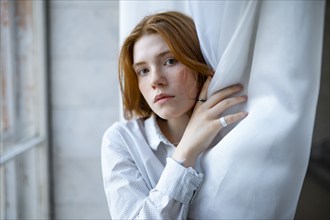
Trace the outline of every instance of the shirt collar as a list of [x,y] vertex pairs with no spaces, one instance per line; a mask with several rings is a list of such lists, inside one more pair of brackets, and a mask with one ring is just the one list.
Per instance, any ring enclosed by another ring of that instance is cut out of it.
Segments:
[[157,115],[153,114],[148,118],[146,119],[144,123],[145,127],[145,130],[147,141],[150,146],[153,150],[157,150],[157,149],[161,142],[162,142],[167,145],[173,146],[173,144],[169,142],[165,136],[164,136],[159,127],[156,119]]

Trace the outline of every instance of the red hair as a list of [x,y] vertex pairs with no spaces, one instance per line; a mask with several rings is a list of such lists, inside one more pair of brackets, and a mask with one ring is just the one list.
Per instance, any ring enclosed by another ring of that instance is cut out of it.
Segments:
[[120,52],[118,68],[119,78],[124,110],[124,116],[126,119],[130,119],[134,117],[148,117],[151,115],[152,111],[139,90],[137,76],[133,68],[133,50],[135,42],[144,35],[151,34],[159,34],[167,44],[171,52],[178,61],[195,71],[198,85],[201,88],[207,77],[214,74],[206,64],[201,51],[195,26],[193,19],[179,12],[171,11],[169,12],[164,12],[145,17],[133,30],[124,42]]

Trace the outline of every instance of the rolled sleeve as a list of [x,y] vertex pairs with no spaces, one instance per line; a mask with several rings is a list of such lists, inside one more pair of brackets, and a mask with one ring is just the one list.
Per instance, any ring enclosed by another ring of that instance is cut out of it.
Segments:
[[167,163],[164,170],[162,175],[155,189],[167,195],[171,198],[180,202],[187,204],[191,202],[194,196],[195,192],[199,189],[203,179],[203,174],[197,172],[192,168],[187,168],[181,165],[170,157],[167,159]]

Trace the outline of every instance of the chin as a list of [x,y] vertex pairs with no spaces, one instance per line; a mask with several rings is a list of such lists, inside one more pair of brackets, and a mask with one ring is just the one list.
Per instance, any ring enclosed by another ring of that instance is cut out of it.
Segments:
[[183,116],[186,115],[190,116],[189,112],[180,112],[176,110],[175,112],[171,111],[165,111],[159,112],[159,111],[157,112],[156,110],[155,114],[159,117],[165,120],[177,119],[178,118]]
[[152,108],[153,112],[159,117],[165,120],[177,119],[183,116],[187,116],[190,117],[193,110],[194,105],[190,106],[191,105],[185,105],[183,106],[179,104],[175,105],[171,105],[158,107],[154,106],[152,106],[156,108]]
[[155,114],[159,117],[165,120],[167,120],[175,118],[177,116],[177,112],[175,115],[174,112],[170,111],[154,111]]
[[157,116],[164,120],[169,120],[174,118],[176,117],[171,116],[173,115],[165,114],[158,114],[156,113]]

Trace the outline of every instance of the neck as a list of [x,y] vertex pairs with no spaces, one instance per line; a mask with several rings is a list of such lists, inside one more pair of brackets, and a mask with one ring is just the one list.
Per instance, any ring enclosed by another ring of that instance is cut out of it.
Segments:
[[188,124],[190,119],[190,115],[186,114],[177,118],[166,120],[160,119],[162,118],[157,118],[157,121],[160,128],[162,132],[169,141],[175,145],[177,145],[180,141]]

